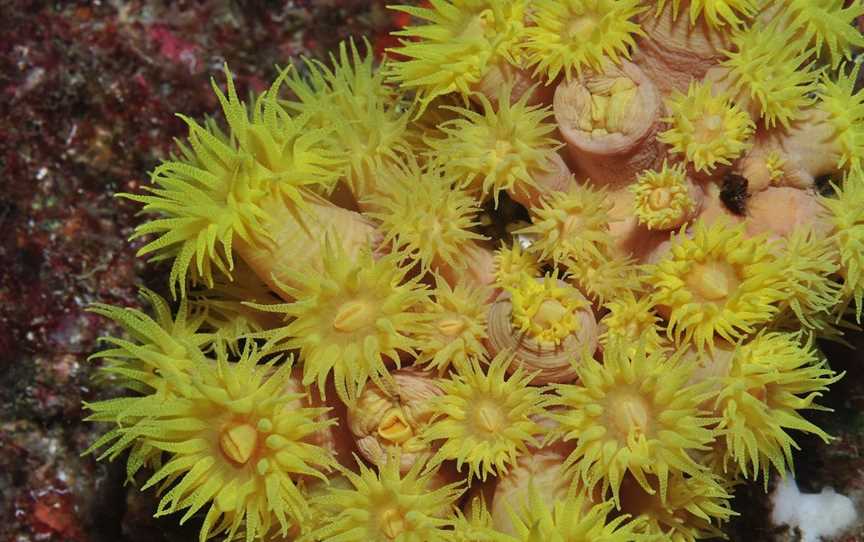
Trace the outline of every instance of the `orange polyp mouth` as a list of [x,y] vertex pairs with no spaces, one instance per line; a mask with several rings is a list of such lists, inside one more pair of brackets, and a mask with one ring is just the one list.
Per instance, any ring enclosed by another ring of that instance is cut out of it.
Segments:
[[410,439],[413,435],[413,430],[402,413],[398,409],[393,409],[385,415],[378,425],[378,434],[387,441],[400,444]]
[[688,286],[695,296],[706,302],[715,302],[725,300],[736,289],[740,281],[733,266],[725,262],[711,262],[709,263],[698,263],[694,265],[686,280]]
[[219,437],[219,446],[223,455],[233,463],[237,465],[245,465],[252,457],[257,447],[258,433],[254,427],[246,423],[234,425],[222,431]]
[[333,328],[338,331],[348,333],[358,330],[372,323],[374,318],[374,315],[369,304],[363,301],[355,300],[342,304],[338,309],[333,321]]
[[650,405],[638,393],[622,392],[610,396],[607,408],[607,418],[611,427],[618,433],[618,437],[626,440],[628,436],[634,433],[644,435],[650,433],[652,422]]
[[449,337],[454,337],[465,331],[466,325],[462,318],[454,317],[450,318],[445,318],[438,322],[437,327],[438,331],[443,335]]

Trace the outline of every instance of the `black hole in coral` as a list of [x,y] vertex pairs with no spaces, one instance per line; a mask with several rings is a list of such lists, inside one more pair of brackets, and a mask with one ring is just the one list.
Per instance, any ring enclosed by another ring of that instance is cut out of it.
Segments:
[[505,191],[498,194],[498,208],[491,199],[482,207],[480,214],[481,225],[476,228],[478,232],[490,238],[493,246],[498,247],[502,241],[510,246],[514,240],[507,226],[516,223],[530,224],[530,218],[527,210],[520,204],[511,199]]
[[749,196],[748,191],[748,181],[745,177],[734,174],[727,174],[724,178],[720,194],[721,201],[729,211],[737,215],[742,216],[746,215],[746,203]]
[[836,194],[835,186],[832,179],[831,175],[823,175],[816,178],[814,183],[817,193],[822,196],[828,197],[832,196]]

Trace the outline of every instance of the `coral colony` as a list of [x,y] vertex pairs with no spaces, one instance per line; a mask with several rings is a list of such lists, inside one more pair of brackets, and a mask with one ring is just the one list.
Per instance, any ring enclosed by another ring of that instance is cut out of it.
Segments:
[[[376,63],[364,41],[345,41],[326,63],[311,59],[282,71],[268,90],[246,101],[237,95],[229,69],[213,85],[222,115],[201,122],[183,116],[190,130],[173,157],[156,167],[144,192],[127,194],[149,219],[133,235],[145,239],[139,255],[169,263],[172,303],[144,289],[151,313],[101,304],[91,309],[126,329],[98,354],[104,374],[128,392],[122,397],[87,404],[91,419],[111,427],[89,450],[103,458],[127,457],[127,474],[161,496],[155,515],[200,522],[200,539],[302,541],[689,541],[722,535],[736,487],[747,481],[768,487],[769,478],[792,470],[797,434],[832,438],[805,416],[840,375],[830,368],[815,339],[840,339],[845,328],[862,321],[864,302],[864,93],[854,91],[859,69],[852,54],[864,41],[851,23],[864,13],[864,3],[824,0],[430,0],[421,7],[391,6],[412,17],[385,61]],[[525,207],[524,219],[502,210]]]

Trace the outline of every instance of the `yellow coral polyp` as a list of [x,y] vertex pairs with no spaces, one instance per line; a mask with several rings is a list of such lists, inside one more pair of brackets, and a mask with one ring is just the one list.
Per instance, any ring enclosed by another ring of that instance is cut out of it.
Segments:
[[634,36],[644,35],[638,24],[631,19],[646,9],[634,0],[537,0],[530,15],[532,24],[525,28],[524,48],[528,66],[535,66],[535,75],[543,74],[550,84],[562,73],[567,81],[571,80],[575,74],[581,76],[585,68],[600,71],[604,62],[620,63],[621,58],[630,58],[630,50],[636,47]]
[[512,305],[511,316],[513,327],[520,332],[527,334],[536,341],[555,345],[559,345],[567,336],[577,333],[581,327],[579,313],[591,306],[578,290],[571,286],[559,282],[556,274],[537,280],[532,276],[524,275],[518,283],[505,289],[510,292]]
[[759,114],[769,129],[779,124],[786,129],[790,128],[792,122],[802,117],[804,108],[812,104],[813,100],[811,96],[816,87],[816,76],[812,69],[812,62],[807,62],[812,56],[805,42],[796,36],[796,29],[773,23],[769,26],[755,25],[736,34],[733,38],[733,51],[726,52],[727,58],[720,64],[729,70],[727,77],[737,102],[754,103]]
[[[796,324],[786,324],[820,331],[831,331],[831,317],[835,307],[841,302],[841,286],[834,278],[840,270],[840,257],[834,240],[814,231],[811,227],[803,226],[795,229],[782,243],[780,259],[784,270],[784,279],[781,287],[786,294],[780,310],[790,313],[786,317],[792,316]],[[779,324],[783,324],[783,314],[778,315]]]
[[840,255],[840,265],[839,274],[843,277],[841,311],[854,303],[856,319],[860,324],[864,310],[864,207],[861,203],[864,199],[864,171],[857,169],[848,174],[841,186],[837,188],[837,196],[821,198],[822,205],[826,208],[832,228],[833,238]]
[[434,98],[454,92],[467,96],[497,62],[518,65],[518,43],[524,27],[525,0],[508,1],[500,0],[431,0],[428,7],[397,5],[389,8],[406,13],[427,24],[410,26],[392,34],[400,37],[400,46],[387,51],[408,59],[391,63],[388,67],[389,77],[404,89],[415,91],[421,113]]
[[615,504],[609,501],[594,503],[585,495],[576,495],[554,501],[550,506],[533,483],[529,489],[527,501],[509,514],[518,540],[536,542],[548,541],[587,542],[601,541],[608,542],[640,542],[647,541],[647,537],[642,537],[638,534],[642,519],[631,520],[627,515],[610,516]]
[[864,47],[864,37],[855,25],[855,21],[864,14],[864,4],[859,0],[848,2],[837,0],[775,0],[775,4],[781,6],[787,25],[796,30],[807,44],[811,46],[816,53],[827,58],[832,68],[836,68],[844,59],[850,60],[855,49]]
[[640,103],[636,99],[638,92],[638,88],[634,80],[627,76],[616,74],[611,70],[606,70],[602,77],[588,77],[583,84],[588,93],[580,93],[575,95],[572,113],[567,113],[573,117],[568,119],[571,124],[592,137],[601,137],[616,133],[625,134],[631,127],[627,125],[634,113],[634,107]]
[[422,471],[426,466],[423,461],[417,461],[405,475],[400,474],[400,460],[398,454],[391,454],[377,472],[358,461],[359,473],[341,469],[351,485],[347,488],[330,488],[322,495],[315,499],[323,516],[321,526],[312,531],[304,540],[340,540],[346,542],[389,542],[395,540],[410,542],[449,542],[455,518],[454,509],[463,490],[460,482],[439,486],[434,485],[434,479],[437,469]]
[[488,316],[490,292],[484,288],[472,288],[460,283],[452,287],[439,277],[436,281],[437,288],[432,292],[433,298],[423,307],[424,313],[429,314],[429,319],[420,335],[417,363],[435,369],[441,374],[451,366],[463,367],[469,359],[482,357],[486,351],[482,342],[487,336],[486,328]]
[[[222,533],[229,539],[242,538],[249,542],[277,532],[285,537],[290,529],[300,529],[308,519],[310,511],[299,479],[312,476],[326,481],[326,473],[335,467],[331,453],[310,442],[314,433],[324,430],[335,421],[322,419],[327,409],[303,407],[304,394],[285,392],[291,376],[291,361],[274,368],[275,359],[265,363],[266,352],[247,345],[236,363],[228,363],[224,350],[217,351],[217,360],[210,360],[193,348],[187,348],[189,373],[179,379],[171,369],[169,359],[161,358],[159,376],[173,384],[171,397],[158,392],[117,402],[110,400],[85,404],[93,413],[88,419],[113,422],[123,415],[123,421],[95,443],[87,452],[109,445],[103,455],[115,456],[133,442],[142,441],[165,456],[142,488],[158,487],[163,494],[155,516],[185,511],[179,522],[184,523],[200,510],[206,510],[199,540],[203,542],[212,536]],[[137,470],[137,458],[130,456],[128,470]]]
[[[689,6],[688,12],[691,26],[695,26],[701,16],[711,27],[722,29],[727,25],[736,28],[741,26],[753,15],[757,12],[757,3],[753,0],[684,0]],[[673,19],[678,17],[682,0],[671,0]],[[658,15],[667,5],[666,0],[659,0],[657,8]]]
[[479,211],[474,199],[465,192],[456,188],[451,177],[445,177],[441,168],[436,165],[421,166],[413,160],[406,160],[405,165],[395,165],[381,170],[379,176],[387,179],[376,193],[364,200],[372,210],[367,215],[380,221],[385,243],[390,245],[406,259],[419,264],[422,271],[436,270],[442,266],[451,269],[464,269],[467,263],[463,258],[465,245],[487,239],[471,229],[479,224],[476,217]]
[[337,393],[344,403],[353,403],[367,379],[371,378],[378,387],[385,388],[384,379],[390,379],[387,362],[399,365],[399,352],[414,354],[421,342],[416,336],[423,331],[424,316],[416,313],[428,299],[427,289],[418,283],[418,278],[406,279],[407,270],[399,265],[400,254],[394,253],[375,260],[367,249],[354,262],[347,258],[339,242],[329,238],[324,244],[322,274],[290,273],[299,286],[295,288],[283,286],[296,302],[270,305],[249,304],[261,310],[284,314],[289,320],[286,325],[257,335],[285,349],[299,349],[303,362],[303,385],[316,383],[323,396],[328,375],[332,372]]
[[551,259],[556,264],[571,260],[597,261],[612,251],[613,240],[609,232],[609,213],[612,204],[608,200],[605,192],[585,185],[577,185],[567,192],[554,192],[542,199],[540,206],[532,209],[532,225],[517,230],[515,234],[524,234],[535,239],[529,251],[538,255],[541,260]]
[[817,107],[828,113],[828,120],[834,131],[834,137],[839,148],[837,167],[848,171],[861,169],[864,158],[864,90],[854,90],[861,64],[854,64],[848,72],[845,65],[841,67],[834,80],[827,72],[823,72],[818,89],[819,100]]
[[551,108],[527,104],[531,93],[527,92],[511,104],[512,83],[506,83],[500,88],[495,105],[483,94],[474,94],[483,111],[475,111],[465,107],[441,106],[459,114],[459,118],[443,122],[438,127],[444,138],[427,138],[431,158],[441,163],[450,176],[460,181],[462,187],[484,199],[492,197],[497,208],[500,191],[524,191],[537,186],[535,176],[548,172],[552,167],[551,161],[560,145],[552,136],[556,126],[548,120],[552,115]]
[[656,314],[650,297],[645,295],[639,295],[629,290],[603,305],[609,312],[600,321],[602,332],[598,340],[604,345],[612,341],[622,341],[630,344],[634,347],[642,342],[647,350],[659,349],[663,346],[663,340],[659,333],[659,318]]
[[512,244],[509,246],[503,244],[495,253],[495,282],[496,286],[504,288],[514,286],[520,282],[523,275],[527,275],[532,277],[539,276],[540,272],[540,266],[534,254],[522,247],[518,240],[514,240]]
[[233,267],[232,243],[235,235],[250,244],[266,242],[268,238],[264,224],[268,215],[262,210],[262,200],[268,197],[280,199],[289,207],[302,207],[304,190],[329,191],[334,187],[344,163],[328,142],[333,128],[310,129],[308,118],[291,116],[283,106],[278,96],[288,72],[283,71],[267,92],[259,96],[251,108],[238,98],[231,75],[226,68],[227,96],[212,82],[232,135],[227,137],[212,121],[202,125],[181,115],[189,128],[188,141],[180,143],[180,155],[174,159],[165,161],[152,172],[151,181],[156,187],[144,187],[150,195],[124,194],[119,195],[143,204],[143,212],[160,214],[160,218],[145,223],[136,228],[133,238],[155,233],[158,237],[139,250],[138,255],[152,254],[152,261],[174,259],[169,280],[173,295],[178,287],[184,297],[190,267],[194,277],[213,287],[213,274],[218,273],[230,278]]
[[718,378],[722,383],[713,401],[714,412],[722,419],[718,427],[725,441],[724,468],[730,463],[743,475],[755,479],[761,474],[767,487],[769,470],[772,466],[782,475],[792,467],[792,448],[799,448],[787,430],[794,430],[814,434],[827,443],[831,439],[823,430],[803,417],[799,411],[806,409],[829,410],[814,403],[817,398],[841,377],[826,366],[826,362],[814,348],[812,339],[803,338],[801,333],[767,332],[758,335],[735,350],[728,376]]
[[[643,345],[614,340],[605,344],[602,363],[587,355],[572,364],[580,376],[577,384],[554,384],[558,394],[551,402],[562,410],[551,409],[550,416],[560,424],[551,434],[566,441],[577,440],[575,447],[564,463],[566,470],[574,475],[574,482],[582,483],[590,491],[599,484],[604,495],[610,490],[616,503],[620,507],[620,486],[628,472],[651,495],[657,491],[665,503],[670,473],[679,472],[694,476],[705,476],[704,468],[695,461],[693,453],[707,449],[714,436],[708,427],[712,422],[699,408],[698,390],[686,385],[692,369],[677,356],[670,357],[658,350],[646,351]],[[656,476],[656,484],[649,483],[648,475]]]
[[698,220],[691,238],[682,230],[675,240],[669,254],[653,267],[648,282],[653,285],[652,301],[668,318],[667,333],[680,344],[692,342],[700,352],[706,347],[712,348],[716,336],[732,342],[754,332],[758,326],[768,323],[779,310],[779,304],[785,297],[781,287],[784,269],[771,250],[770,244],[765,237],[745,238],[743,227],[731,227],[721,220],[709,226]]
[[750,139],[755,129],[754,123],[746,112],[741,110],[724,92],[713,95],[711,83],[691,83],[686,95],[676,91],[671,98],[668,104],[671,116],[663,120],[671,124],[670,129],[658,135],[659,140],[671,146],[670,152],[684,154],[688,161],[692,162],[697,171],[710,171],[719,165],[728,165],[750,147]]
[[526,374],[520,366],[508,378],[506,373],[511,364],[512,354],[505,351],[494,358],[484,370],[479,361],[474,358],[449,379],[440,383],[444,394],[430,399],[430,408],[433,414],[431,423],[421,432],[421,438],[427,442],[440,444],[429,465],[437,465],[446,460],[455,460],[458,471],[467,463],[469,476],[486,480],[487,476],[505,474],[520,454],[526,452],[528,445],[537,445],[536,437],[542,430],[535,418],[543,414],[547,400],[542,389],[528,385],[534,375]]
[[[630,476],[625,477],[621,489],[621,510],[641,520],[635,527],[635,531],[644,537],[650,539],[654,537],[672,542],[687,542],[723,536],[720,526],[736,514],[731,510],[730,503],[732,496],[724,487],[716,473],[695,477],[673,472],[668,481],[667,496],[665,502],[655,493],[648,493]],[[656,477],[650,476],[651,486],[657,484]]]
[[637,219],[649,229],[662,230],[667,230],[679,227],[686,222],[694,214],[696,205],[690,193],[684,166],[680,164],[670,167],[665,161],[660,171],[649,170],[641,173],[637,178],[636,183],[631,187],[635,200],[635,212]]
[[362,54],[353,40],[339,44],[338,55],[330,55],[330,67],[319,61],[304,59],[304,77],[296,69],[286,83],[297,98],[281,101],[285,108],[299,118],[309,119],[310,132],[326,132],[343,165],[335,171],[345,181],[357,200],[375,192],[376,174],[384,165],[401,163],[402,159],[411,154],[407,130],[411,113],[400,101],[396,92],[385,83],[386,62],[377,68],[370,44],[365,41],[365,50]]

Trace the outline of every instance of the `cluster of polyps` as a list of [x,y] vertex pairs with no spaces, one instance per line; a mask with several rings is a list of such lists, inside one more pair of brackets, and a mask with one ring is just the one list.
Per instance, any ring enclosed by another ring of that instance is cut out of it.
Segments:
[[[844,317],[861,320],[864,289],[864,175],[861,170],[864,96],[853,88],[859,70],[844,63],[864,40],[848,26],[864,7],[827,1],[677,0],[646,7],[633,0],[432,0],[427,7],[396,7],[414,17],[392,59],[379,64],[348,42],[327,63],[307,60],[303,72],[286,70],[252,104],[240,100],[226,68],[227,93],[214,83],[226,122],[186,120],[190,130],[176,157],[157,167],[144,194],[124,194],[154,217],[135,232],[148,239],[140,254],[172,262],[170,285],[177,307],[146,291],[155,314],[101,305],[93,310],[120,323],[129,334],[96,356],[128,396],[89,404],[91,419],[115,424],[93,447],[111,459],[128,450],[130,479],[144,467],[162,497],[157,515],[185,511],[181,523],[202,511],[201,540],[217,535],[247,540],[690,540],[715,536],[734,513],[728,505],[736,482],[784,471],[793,462],[791,429],[831,438],[801,415],[838,376],[827,366],[812,338],[841,335]],[[526,208],[530,223],[505,224],[496,210],[505,194]],[[490,222],[506,235],[490,240]]]

